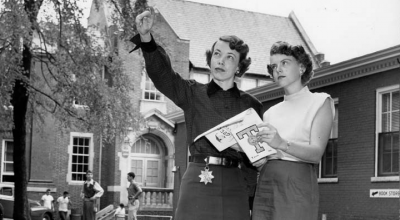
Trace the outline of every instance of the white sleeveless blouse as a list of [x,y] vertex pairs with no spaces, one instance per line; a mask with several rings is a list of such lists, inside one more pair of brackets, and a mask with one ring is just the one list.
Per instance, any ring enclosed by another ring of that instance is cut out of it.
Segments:
[[[323,93],[311,93],[307,86],[298,92],[293,94],[284,96],[284,101],[273,106],[266,111],[263,116],[263,121],[269,123],[276,128],[282,138],[290,142],[310,144],[311,128],[312,124],[317,112],[323,105],[326,99],[330,100],[332,112],[335,113],[334,102],[330,95]],[[279,159],[291,161],[296,161],[309,162],[296,157],[282,151],[267,157],[268,160],[273,159]]]

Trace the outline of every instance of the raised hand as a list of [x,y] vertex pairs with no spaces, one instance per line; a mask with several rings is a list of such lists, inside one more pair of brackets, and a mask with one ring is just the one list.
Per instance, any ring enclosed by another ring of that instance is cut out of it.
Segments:
[[149,7],[149,9],[143,12],[137,16],[135,20],[136,24],[137,31],[138,31],[142,39],[143,40],[147,42],[151,40],[150,31],[152,28],[154,23],[155,17],[155,13],[153,8],[151,7]]

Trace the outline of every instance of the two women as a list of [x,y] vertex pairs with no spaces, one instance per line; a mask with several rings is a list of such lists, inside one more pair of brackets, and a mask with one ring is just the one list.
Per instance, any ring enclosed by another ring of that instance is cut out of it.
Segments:
[[[145,11],[136,18],[136,24],[139,34],[131,40],[142,49],[146,64],[146,70],[158,90],[168,97],[184,111],[187,131],[187,139],[191,156],[189,165],[182,179],[177,210],[175,218],[179,220],[184,219],[231,219],[244,220],[249,218],[246,185],[238,165],[244,158],[234,149],[228,149],[219,153],[204,137],[193,143],[196,136],[250,107],[261,113],[261,105],[254,97],[238,89],[234,81],[235,76],[241,76],[248,68],[251,60],[247,58],[248,48],[244,42],[235,36],[224,36],[218,39],[207,54],[207,60],[213,79],[209,84],[200,84],[193,80],[185,80],[172,69],[168,56],[164,50],[156,44],[150,33],[154,20],[153,13]],[[328,94],[320,93],[311,93],[306,85],[313,75],[311,59],[302,46],[292,46],[283,42],[277,42],[271,49],[271,63],[267,69],[276,81],[285,91],[284,101],[270,108],[264,114],[264,123],[258,126],[261,130],[258,134],[260,139],[279,151],[279,154],[272,155],[255,163],[256,166],[262,167],[253,207],[253,220],[270,219],[317,219],[318,209],[318,186],[314,166],[321,158],[328,140],[333,120],[334,110],[333,101]]]

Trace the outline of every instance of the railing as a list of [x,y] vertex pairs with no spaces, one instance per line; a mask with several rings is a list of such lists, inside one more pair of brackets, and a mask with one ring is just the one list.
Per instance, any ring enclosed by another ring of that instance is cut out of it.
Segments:
[[114,217],[114,211],[115,213],[114,206],[112,205],[110,205],[106,207],[96,213],[96,215],[95,219],[98,220],[112,220]]
[[146,187],[142,188],[143,192],[142,195],[139,200],[140,200],[140,206],[139,210],[144,210],[171,211],[173,207],[173,189],[163,188],[151,188]]

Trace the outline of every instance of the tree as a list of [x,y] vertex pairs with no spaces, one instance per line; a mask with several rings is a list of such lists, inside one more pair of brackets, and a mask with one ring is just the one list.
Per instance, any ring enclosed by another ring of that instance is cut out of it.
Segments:
[[[14,143],[14,172],[15,192],[14,219],[19,220],[30,219],[27,197],[27,178],[26,147],[27,129],[33,126],[30,122],[43,123],[46,117],[53,117],[59,130],[75,127],[91,131],[102,135],[104,141],[113,141],[115,137],[125,135],[129,129],[135,128],[140,118],[131,100],[130,93],[133,89],[129,76],[123,71],[120,59],[113,48],[98,42],[107,42],[112,34],[108,31],[103,32],[95,38],[81,25],[82,10],[75,0],[1,0],[0,7],[0,131],[12,131]],[[147,0],[137,0],[132,6],[129,0],[103,0],[115,10],[112,19],[114,26],[121,30],[120,36],[124,39],[135,34],[134,20],[137,14],[144,10],[147,6]],[[104,80],[101,76],[105,70],[109,75],[108,80]],[[105,3],[101,0],[94,0],[96,5]],[[77,103],[81,104],[82,108],[76,108]]]

